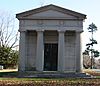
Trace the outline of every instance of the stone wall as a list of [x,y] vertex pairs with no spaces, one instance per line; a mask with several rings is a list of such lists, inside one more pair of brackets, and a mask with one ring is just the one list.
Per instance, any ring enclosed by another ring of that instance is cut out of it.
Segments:
[[66,32],[65,35],[65,71],[72,72],[74,72],[76,69],[76,65],[75,67],[76,63],[75,65],[76,60],[75,56],[76,58],[75,53],[75,32]]
[[26,48],[27,51],[26,56],[26,70],[35,70],[36,68],[35,69],[36,63],[36,47],[37,45],[36,40],[37,42],[37,37],[35,36],[37,36],[35,31],[28,31],[27,34],[27,42],[26,40],[27,44],[26,42],[27,46],[27,50]]

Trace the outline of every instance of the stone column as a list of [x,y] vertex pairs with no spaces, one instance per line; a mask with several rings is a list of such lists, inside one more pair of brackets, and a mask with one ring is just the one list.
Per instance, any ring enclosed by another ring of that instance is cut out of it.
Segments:
[[65,64],[65,54],[64,56],[65,48],[65,44],[64,31],[58,31],[59,33],[58,46],[58,71],[64,72]]
[[18,70],[21,71],[25,71],[25,65],[26,53],[26,32],[25,31],[21,31],[20,33],[20,37],[19,48],[19,65]]
[[39,71],[43,71],[44,63],[44,44],[43,35],[43,31],[41,30],[37,30],[37,50],[36,63],[36,70]]
[[75,42],[76,46],[76,50],[75,48],[76,54],[76,72],[81,72],[82,68],[82,64],[83,66],[82,62],[82,58],[81,55],[82,57],[81,50],[81,34],[80,36],[81,33],[80,32],[76,32],[76,44]]

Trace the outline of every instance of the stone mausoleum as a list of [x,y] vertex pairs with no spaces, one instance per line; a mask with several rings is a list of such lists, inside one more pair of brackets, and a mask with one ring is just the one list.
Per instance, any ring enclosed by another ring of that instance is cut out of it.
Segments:
[[68,73],[72,72],[76,73],[77,72],[81,72],[82,66],[82,62],[83,60],[81,56],[81,34],[83,31],[83,22],[86,17],[86,15],[80,13],[64,8],[57,6],[50,4],[52,5],[47,5],[42,7],[31,10],[17,14],[16,16],[19,21],[19,29],[20,35],[19,52],[20,52],[19,59],[19,70],[20,72],[31,71],[45,72],[48,71],[64,72],[68,72]]

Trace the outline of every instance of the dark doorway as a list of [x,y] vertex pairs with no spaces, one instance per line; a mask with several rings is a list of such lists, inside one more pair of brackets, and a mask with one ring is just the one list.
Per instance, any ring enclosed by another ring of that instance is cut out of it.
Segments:
[[46,43],[44,45],[44,71],[57,71],[58,57],[58,44]]

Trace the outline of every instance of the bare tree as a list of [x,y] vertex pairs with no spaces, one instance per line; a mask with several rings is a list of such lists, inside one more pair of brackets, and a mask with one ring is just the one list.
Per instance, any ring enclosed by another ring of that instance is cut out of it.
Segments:
[[18,37],[18,31],[16,31],[15,24],[15,18],[8,13],[3,13],[5,12],[1,13],[0,14],[0,65],[3,65],[5,69],[6,68],[13,67],[17,65],[18,59],[18,51],[15,50],[17,45]]
[[14,48],[16,45],[17,40],[18,42],[18,32],[15,31],[15,18],[8,13],[3,13],[5,12],[1,13],[0,14],[0,46],[4,46],[8,47],[9,45],[10,48]]

